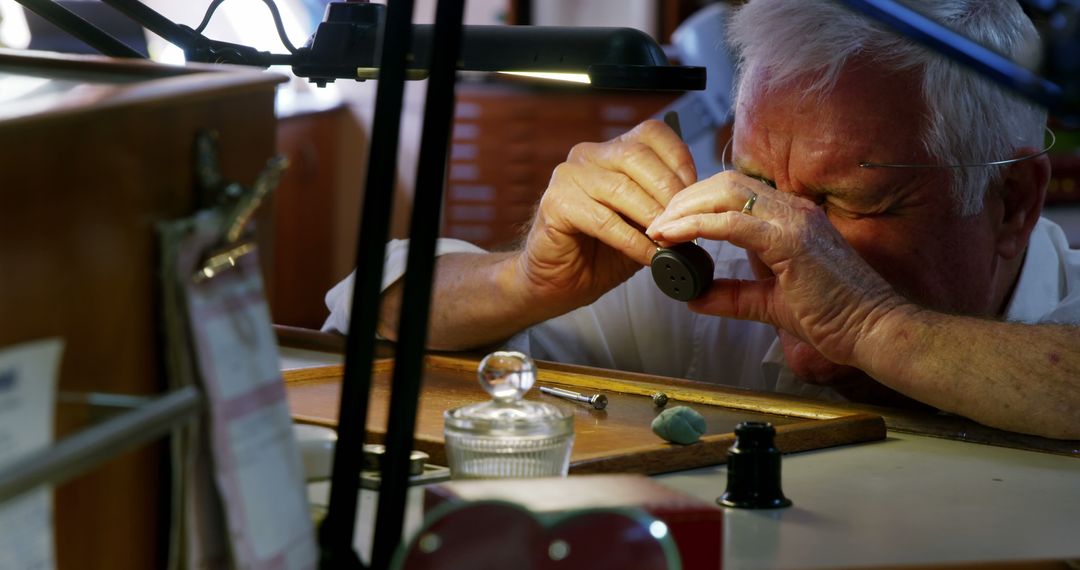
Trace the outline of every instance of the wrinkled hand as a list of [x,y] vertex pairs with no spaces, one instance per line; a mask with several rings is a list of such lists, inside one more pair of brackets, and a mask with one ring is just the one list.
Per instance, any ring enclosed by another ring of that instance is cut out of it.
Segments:
[[[803,340],[834,363],[860,366],[855,357],[856,348],[878,319],[904,301],[884,279],[865,263],[830,223],[825,212],[806,198],[776,190],[753,178],[728,170],[687,188],[672,199],[664,213],[656,219],[647,234],[654,239],[670,242],[688,241],[698,237],[727,241],[748,251],[752,261],[764,264],[757,271],[759,281],[717,279],[705,295],[690,304],[698,312],[769,323]],[[740,212],[753,192],[758,195],[750,215]]]
[[674,195],[697,180],[693,160],[687,147],[671,129],[659,121],[647,121],[626,134],[605,143],[581,143],[572,149],[566,161],[557,167],[541,200],[523,250],[518,257],[518,272],[531,297],[565,310],[591,302],[649,263],[656,248],[642,230],[664,211]]

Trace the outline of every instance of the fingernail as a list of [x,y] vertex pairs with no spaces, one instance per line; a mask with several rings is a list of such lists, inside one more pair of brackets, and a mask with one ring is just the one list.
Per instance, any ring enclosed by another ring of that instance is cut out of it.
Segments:
[[664,222],[654,226],[650,231],[650,235],[657,234],[663,234],[668,231],[672,228],[673,224],[672,222]]
[[669,223],[671,217],[666,212],[662,212],[653,219],[649,226],[647,231],[656,231],[660,227]]

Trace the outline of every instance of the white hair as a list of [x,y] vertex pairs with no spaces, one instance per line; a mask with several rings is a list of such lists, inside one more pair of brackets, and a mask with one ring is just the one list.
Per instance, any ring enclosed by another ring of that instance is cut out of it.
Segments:
[[[921,75],[927,121],[922,141],[925,150],[944,164],[978,163],[1011,158],[1019,147],[1042,147],[1047,112],[1022,100],[966,68],[910,40],[871,19],[830,0],[751,0],[732,17],[727,37],[738,58],[737,78],[734,86],[736,101],[743,92],[742,80],[751,77],[769,84],[753,86],[768,90],[798,79],[812,79],[808,93],[824,96],[833,88],[842,69],[853,57],[866,58],[885,69],[896,71],[912,70]],[[1038,33],[1016,0],[906,0],[904,4],[1011,59],[1030,66],[1037,62],[1041,48]],[[1001,180],[1002,167],[953,168],[952,191],[961,215],[972,215],[981,211],[986,189]]]

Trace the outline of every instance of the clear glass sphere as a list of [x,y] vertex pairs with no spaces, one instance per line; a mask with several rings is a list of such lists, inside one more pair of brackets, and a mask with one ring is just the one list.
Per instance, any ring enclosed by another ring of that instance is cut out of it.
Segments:
[[529,391],[535,382],[536,374],[536,368],[532,359],[523,353],[512,351],[497,351],[486,356],[480,363],[478,367],[478,375],[481,386],[496,400],[505,401],[519,400]]

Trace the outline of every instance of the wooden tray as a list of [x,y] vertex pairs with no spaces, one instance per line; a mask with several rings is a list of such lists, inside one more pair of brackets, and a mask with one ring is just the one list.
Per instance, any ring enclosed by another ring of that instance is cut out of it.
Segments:
[[[609,399],[608,407],[600,412],[586,405],[540,394],[535,386],[527,397],[548,402],[574,414],[575,438],[570,467],[571,473],[630,473],[653,474],[725,463],[727,450],[734,441],[733,427],[741,421],[770,421],[777,429],[777,448],[787,453],[883,439],[887,430],[881,416],[850,411],[781,396],[707,386],[693,382],[657,377],[612,378],[593,368],[538,362],[538,385],[558,386],[581,392],[603,392]],[[416,448],[431,454],[433,463],[446,465],[443,434],[443,411],[489,398],[476,381],[477,359],[429,355],[426,360],[424,381],[416,428]],[[297,421],[333,427],[337,424],[342,366],[330,366],[286,371],[284,375],[292,414]],[[651,432],[650,423],[662,409],[654,407],[650,395],[660,390],[669,396],[668,406],[689,405],[706,417],[708,432],[698,443],[686,446],[666,443]],[[393,359],[377,360],[367,423],[370,441],[380,441],[385,433]]]

